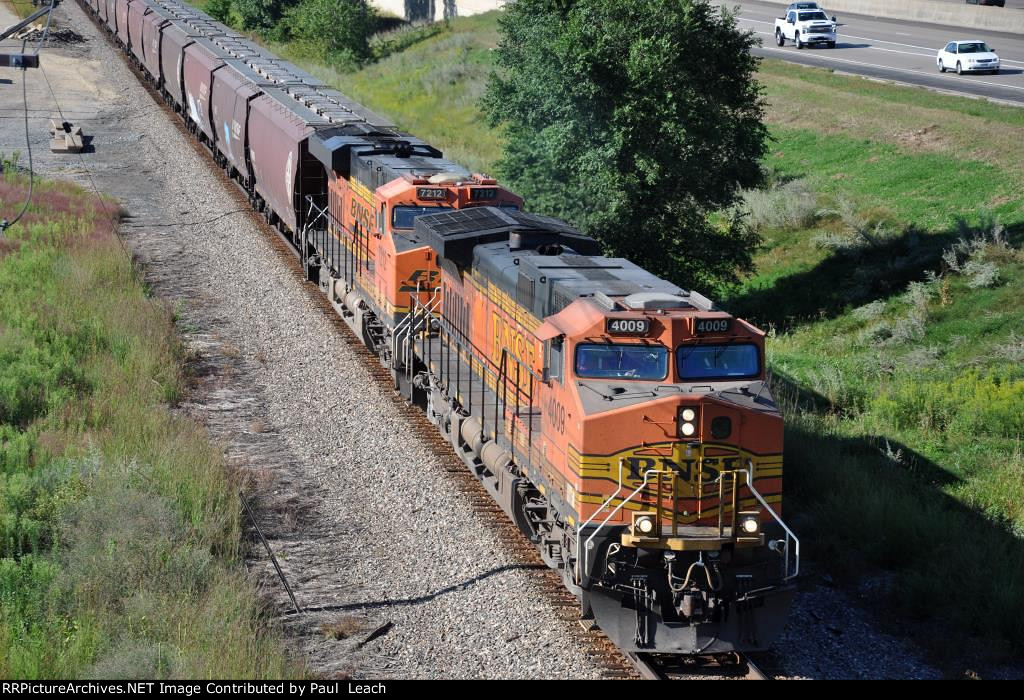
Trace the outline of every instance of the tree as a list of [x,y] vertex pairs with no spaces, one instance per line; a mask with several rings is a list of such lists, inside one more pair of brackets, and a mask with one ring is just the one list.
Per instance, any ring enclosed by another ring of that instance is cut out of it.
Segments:
[[738,30],[733,14],[710,6],[706,0],[517,0],[501,18],[496,70],[492,75],[481,105],[492,126],[505,125],[506,142],[500,170],[508,183],[522,194],[531,209],[565,218],[600,240],[609,253],[623,256],[680,284],[705,288],[737,280],[737,272],[751,268],[751,254],[760,239],[737,215],[724,213],[736,200],[739,188],[755,185],[763,179],[761,160],[767,148],[761,89],[754,77],[758,61],[748,52],[757,39]]
[[378,23],[376,11],[367,3],[360,0],[302,0],[299,4],[287,11],[285,18],[289,35],[298,45],[301,51],[318,59],[343,67],[351,67],[359,64],[371,55],[369,38]]
[[243,28],[266,32],[275,29],[288,8],[296,4],[298,0],[233,0],[233,7],[238,14]]
[[216,20],[226,24],[229,20],[232,4],[232,0],[207,0],[203,8],[206,13]]

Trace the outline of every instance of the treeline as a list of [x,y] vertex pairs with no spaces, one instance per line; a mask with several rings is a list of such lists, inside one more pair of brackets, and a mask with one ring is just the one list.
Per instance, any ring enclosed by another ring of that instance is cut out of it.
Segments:
[[256,32],[270,41],[287,42],[297,54],[339,69],[349,69],[359,67],[375,56],[369,39],[372,35],[386,27],[387,22],[366,0],[207,0],[203,9],[216,19],[238,29]]

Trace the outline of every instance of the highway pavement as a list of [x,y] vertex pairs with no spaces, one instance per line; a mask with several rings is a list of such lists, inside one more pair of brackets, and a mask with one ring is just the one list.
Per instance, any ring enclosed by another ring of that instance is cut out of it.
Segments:
[[[790,43],[780,49],[774,42],[774,19],[784,14],[784,7],[778,4],[745,0],[718,3],[737,8],[740,28],[753,30],[763,43],[754,53],[760,56],[788,61],[971,96],[988,98],[1024,107],[1024,35],[958,28],[922,23],[835,13],[840,24],[837,48],[807,48],[799,50]],[[957,75],[953,73],[940,74],[936,65],[936,52],[948,42],[960,39],[982,39],[997,51],[1003,65],[1000,74]],[[1024,5],[1024,0],[1011,0],[1008,4]]]

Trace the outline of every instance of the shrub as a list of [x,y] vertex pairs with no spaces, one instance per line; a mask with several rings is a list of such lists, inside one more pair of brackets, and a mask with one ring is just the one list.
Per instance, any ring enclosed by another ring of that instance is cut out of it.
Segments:
[[266,31],[274,29],[280,21],[289,7],[295,5],[298,0],[232,0],[232,7],[238,14],[243,29]]
[[354,68],[371,56],[369,38],[377,23],[376,11],[369,4],[355,0],[304,0],[286,11],[283,23],[296,49],[299,53],[324,62],[336,68]]
[[757,231],[788,229],[797,230],[807,228],[815,223],[818,209],[817,196],[804,179],[796,179],[781,185],[774,185],[769,188],[756,188],[742,190],[740,209],[746,214],[748,223]]
[[876,319],[884,313],[886,306],[885,302],[881,300],[876,300],[853,310],[853,314],[858,320],[865,321]]

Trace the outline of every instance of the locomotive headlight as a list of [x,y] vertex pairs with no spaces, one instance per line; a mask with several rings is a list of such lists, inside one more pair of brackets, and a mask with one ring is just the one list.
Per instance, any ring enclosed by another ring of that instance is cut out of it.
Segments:
[[754,535],[759,531],[760,525],[758,517],[753,515],[743,516],[740,522],[740,526],[744,533],[748,535]]
[[693,437],[697,431],[697,425],[699,417],[699,409],[696,407],[682,407],[677,410],[677,418],[678,432],[680,437],[687,438]]
[[652,533],[655,527],[655,522],[653,516],[647,514],[637,516],[634,520],[634,527],[637,532],[646,535]]

